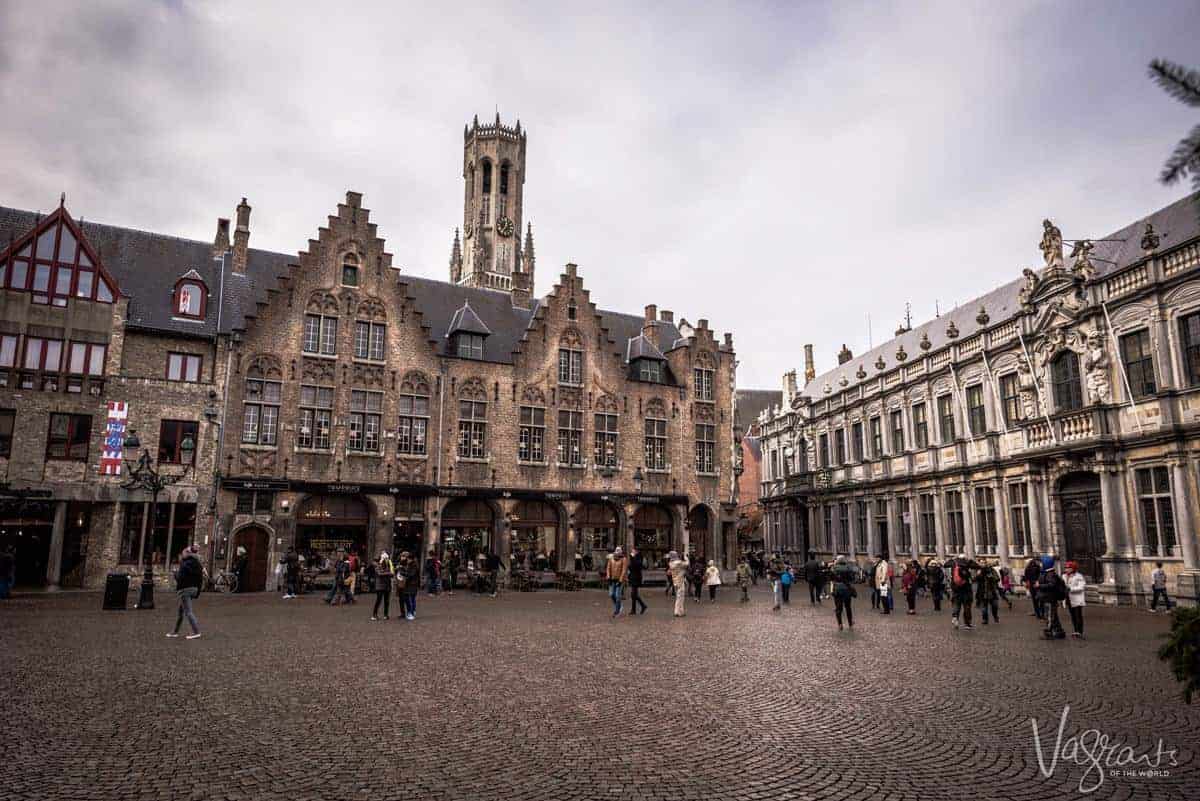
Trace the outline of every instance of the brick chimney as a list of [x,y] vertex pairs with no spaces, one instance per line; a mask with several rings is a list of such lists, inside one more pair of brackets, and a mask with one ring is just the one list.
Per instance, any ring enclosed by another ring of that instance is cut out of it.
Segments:
[[229,236],[230,222],[229,218],[219,218],[217,222],[217,229],[213,244],[212,254],[214,259],[220,258],[230,249],[230,240]]
[[806,385],[815,379],[815,366],[812,343],[804,345],[805,361],[805,371],[804,373]]
[[647,339],[657,345],[657,329],[656,325],[657,317],[657,305],[651,304],[645,307],[642,335]]
[[661,310],[659,314],[659,319],[663,322],[673,324],[674,320],[674,316],[672,311],[666,310]]
[[243,197],[237,208],[237,221],[234,233],[233,256],[233,273],[245,275],[248,255],[249,223],[251,208],[247,203],[246,198]]

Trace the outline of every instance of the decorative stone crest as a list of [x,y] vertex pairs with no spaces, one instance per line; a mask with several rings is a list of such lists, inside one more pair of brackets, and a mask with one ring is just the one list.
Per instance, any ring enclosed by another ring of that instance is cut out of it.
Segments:
[[431,395],[430,386],[430,382],[428,378],[424,373],[414,370],[407,371],[402,380],[400,390],[402,394],[425,396]]
[[384,368],[379,365],[368,365],[354,362],[352,372],[352,381],[354,385],[361,386],[382,388],[384,383]]
[[886,368],[886,364],[882,356],[879,356],[876,361],[874,365],[878,371],[882,371]]
[[301,374],[304,381],[328,385],[334,384],[336,378],[335,371],[335,365],[332,361],[303,358]]
[[487,401],[487,392],[482,380],[477,377],[472,377],[463,382],[460,386],[458,392],[459,397],[475,400]]
[[329,314],[335,316],[339,315],[341,310],[339,299],[333,293],[322,290],[318,290],[311,293],[306,305],[306,310],[312,312]]
[[539,388],[532,386],[526,386],[522,393],[521,398],[523,404],[537,406],[545,406],[546,402],[544,394]]
[[959,330],[955,324],[953,319],[949,324],[946,330],[946,334],[948,338],[952,339],[956,339],[959,335]]
[[900,362],[904,362],[908,357],[903,345],[900,345],[896,351],[895,358]]

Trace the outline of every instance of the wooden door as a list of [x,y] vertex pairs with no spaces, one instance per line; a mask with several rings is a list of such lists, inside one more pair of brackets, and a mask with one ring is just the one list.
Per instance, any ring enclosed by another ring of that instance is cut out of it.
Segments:
[[235,547],[240,546],[246,549],[247,564],[246,577],[246,585],[238,589],[243,592],[260,592],[265,590],[268,570],[269,533],[260,527],[249,527],[238,532],[235,538]]

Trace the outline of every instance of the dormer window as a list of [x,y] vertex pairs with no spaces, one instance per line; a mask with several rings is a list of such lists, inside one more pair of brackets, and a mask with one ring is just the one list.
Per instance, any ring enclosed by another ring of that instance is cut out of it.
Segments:
[[359,287],[359,261],[358,256],[352,253],[347,253],[343,259],[342,270],[342,277],[341,282],[343,286],[354,287]]
[[183,279],[176,284],[173,303],[173,316],[195,319],[203,319],[206,311],[207,293],[205,285],[197,280]]
[[639,360],[638,371],[639,380],[643,381],[657,383],[662,383],[662,364],[657,361],[647,359]]
[[483,360],[483,347],[484,339],[483,335],[473,334],[461,333],[457,335],[456,354],[461,358],[479,360]]

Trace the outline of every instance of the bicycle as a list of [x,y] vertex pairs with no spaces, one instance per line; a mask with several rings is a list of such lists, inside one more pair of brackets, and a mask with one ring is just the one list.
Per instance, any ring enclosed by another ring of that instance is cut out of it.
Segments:
[[221,570],[210,576],[209,581],[209,590],[216,592],[223,592],[236,593],[238,585],[238,578],[236,573],[232,571]]

